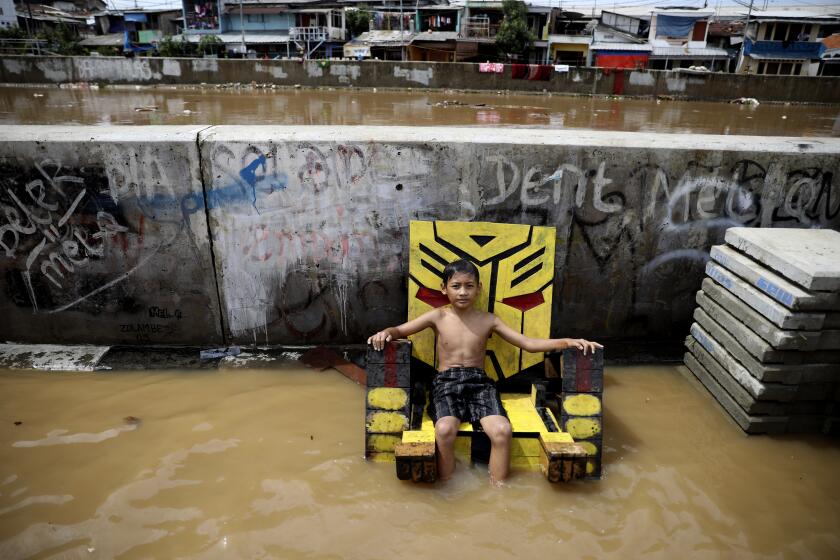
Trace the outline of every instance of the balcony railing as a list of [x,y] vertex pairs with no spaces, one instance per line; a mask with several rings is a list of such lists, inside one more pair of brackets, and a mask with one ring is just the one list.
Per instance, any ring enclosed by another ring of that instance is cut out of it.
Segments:
[[317,41],[325,41],[329,39],[329,35],[328,28],[324,27],[290,27],[290,38],[294,41],[308,42]]
[[490,39],[495,38],[499,30],[500,24],[491,24],[487,21],[478,21],[474,22],[470,21],[463,24],[461,35],[465,38]]

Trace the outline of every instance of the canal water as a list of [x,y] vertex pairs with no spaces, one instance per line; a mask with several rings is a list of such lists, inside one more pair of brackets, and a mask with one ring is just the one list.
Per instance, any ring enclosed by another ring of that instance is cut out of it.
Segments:
[[537,472],[517,471],[502,489],[490,486],[485,468],[460,464],[452,482],[418,486],[396,480],[393,466],[364,461],[364,390],[330,369],[320,373],[290,364],[279,369],[79,373],[0,371],[0,558],[444,558],[475,559],[568,557],[581,558],[840,558],[840,441],[816,436],[746,437],[696,384],[677,366],[608,367],[606,381],[604,480],[551,486]]
[[725,103],[514,94],[340,89],[282,89],[150,88],[60,89],[56,87],[0,87],[0,124],[97,124],[101,125],[190,124],[366,125],[467,126],[521,126],[560,129],[585,129],[642,132],[729,134],[768,136],[840,136],[840,105],[761,104],[757,106]]

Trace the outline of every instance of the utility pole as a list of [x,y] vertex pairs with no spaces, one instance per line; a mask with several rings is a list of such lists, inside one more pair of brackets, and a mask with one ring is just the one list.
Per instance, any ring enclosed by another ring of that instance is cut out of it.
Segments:
[[740,73],[744,63],[744,51],[746,46],[747,36],[751,14],[753,7],[754,0],[750,0],[747,18],[744,27],[742,38],[742,47],[740,51],[739,59],[738,63],[736,67],[736,73]]
[[404,61],[406,58],[405,54],[404,35],[404,28],[403,5],[403,0],[400,0],[400,28],[401,58]]
[[240,17],[241,39],[241,51],[244,59],[247,53],[247,49],[245,41],[245,30],[244,25],[243,4],[243,0],[239,0],[239,13]]

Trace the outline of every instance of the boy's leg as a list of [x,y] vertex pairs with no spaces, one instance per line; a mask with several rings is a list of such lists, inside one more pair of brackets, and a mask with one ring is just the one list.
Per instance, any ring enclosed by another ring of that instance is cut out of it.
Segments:
[[491,451],[489,464],[489,468],[491,481],[495,483],[504,481],[507,478],[509,470],[510,452],[512,433],[512,428],[509,420],[505,416],[497,415],[490,415],[479,419],[484,431],[490,439],[491,445]]
[[437,446],[438,479],[442,480],[446,480],[451,477],[455,469],[454,445],[458,430],[461,423],[460,419],[454,416],[445,416],[438,419],[435,423],[435,438]]

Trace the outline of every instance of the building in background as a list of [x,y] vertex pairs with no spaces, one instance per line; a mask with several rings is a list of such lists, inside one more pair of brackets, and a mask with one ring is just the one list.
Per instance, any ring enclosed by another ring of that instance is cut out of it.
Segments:
[[791,75],[818,76],[826,47],[821,40],[840,30],[840,16],[817,12],[765,11],[753,14],[750,18],[743,47],[742,55],[739,61],[738,72],[743,73],[767,75]]
[[179,34],[183,26],[182,11],[177,9],[147,9],[132,10],[114,10],[104,11],[94,14],[94,34],[83,39],[80,44],[85,47],[96,50],[113,49],[126,53],[130,52],[137,53],[154,50],[160,42],[164,36]]
[[821,39],[825,49],[821,57],[821,65],[819,73],[820,76],[840,76],[840,33],[835,33],[828,37]]
[[13,0],[0,0],[0,29],[5,29],[14,27],[18,27],[18,21],[15,6]]
[[590,48],[592,44],[594,31],[597,26],[597,20],[578,12],[570,12],[556,9],[551,12],[549,25],[548,44],[548,57],[547,62],[554,64],[565,64],[571,66],[587,66],[590,62]]
[[708,46],[707,37],[710,22],[715,14],[713,10],[678,8],[657,8],[652,11],[648,40],[652,47],[649,68],[667,70],[683,68],[696,68],[710,71],[727,70],[729,63],[729,52],[724,49]]
[[588,65],[604,68],[617,69],[636,69],[648,67],[652,47],[648,41],[648,33],[651,18],[649,9],[640,9],[640,11],[632,12],[628,10],[616,11],[602,11],[601,18],[594,30],[590,49],[591,55],[588,61]]
[[261,57],[277,57],[300,56],[308,58],[328,58],[341,55],[346,36],[343,7],[336,2],[326,2],[318,0],[287,0],[279,2],[270,2],[258,0],[228,1],[224,0],[183,0],[185,29],[184,38],[191,42],[198,43],[203,35],[211,34],[217,36],[229,52],[243,53],[246,49],[249,55]]

